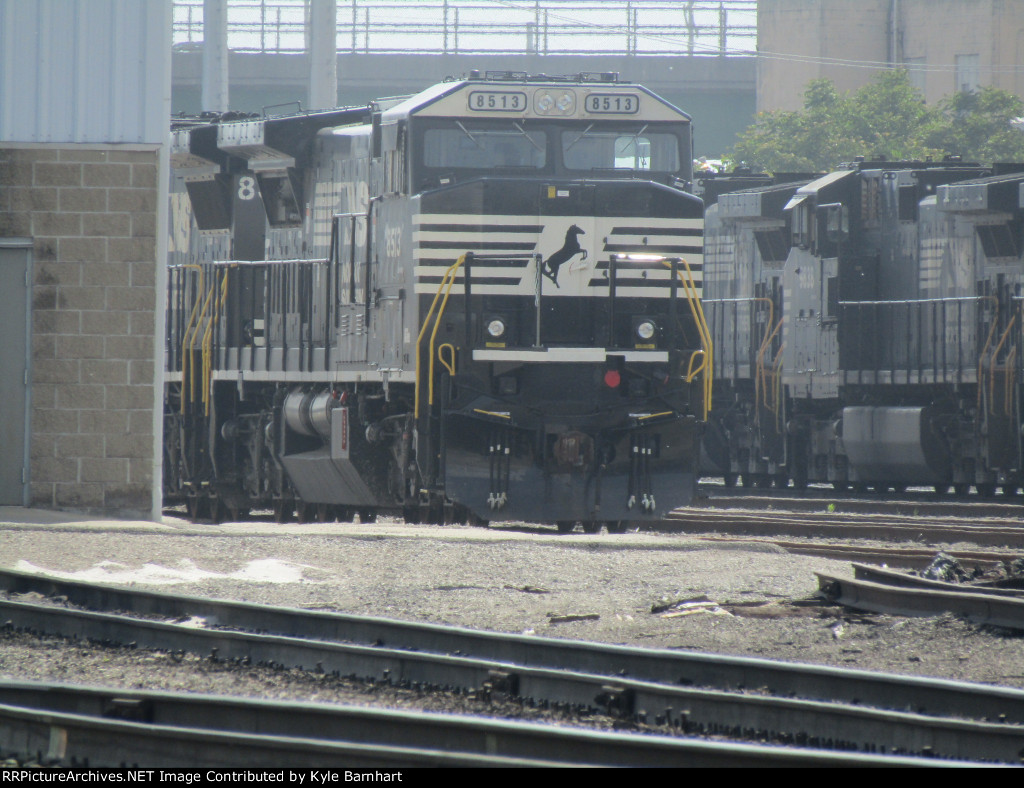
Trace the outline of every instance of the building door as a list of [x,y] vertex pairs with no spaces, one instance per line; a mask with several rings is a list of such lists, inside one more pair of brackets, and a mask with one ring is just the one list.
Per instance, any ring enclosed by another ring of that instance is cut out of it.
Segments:
[[3,317],[4,340],[0,345],[0,401],[5,405],[0,411],[0,505],[24,506],[28,504],[28,435],[29,401],[28,379],[29,357],[29,334],[28,281],[32,252],[31,240],[26,239],[0,238],[0,313]]

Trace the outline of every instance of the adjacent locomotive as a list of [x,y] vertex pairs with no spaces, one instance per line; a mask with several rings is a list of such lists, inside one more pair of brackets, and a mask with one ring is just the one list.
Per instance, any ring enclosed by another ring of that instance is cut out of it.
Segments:
[[217,518],[270,508],[278,517],[367,518],[385,510],[414,521],[515,519],[618,530],[689,502],[694,493],[702,428],[710,401],[711,343],[701,307],[704,204],[689,192],[692,156],[690,117],[650,92],[607,73],[555,78],[501,72],[442,83],[413,97],[364,107],[283,117],[199,123],[176,131],[173,145],[164,468],[165,501],[187,504],[193,518]]
[[726,483],[760,486],[830,482],[839,489],[901,489],[913,485],[933,486],[937,491],[1015,492],[1024,482],[1022,431],[1022,302],[1024,234],[1024,176],[1017,165],[988,168],[957,162],[881,162],[860,162],[821,177],[773,181],[721,196],[707,215],[706,307],[716,347],[716,406],[706,435],[706,466],[724,475]]

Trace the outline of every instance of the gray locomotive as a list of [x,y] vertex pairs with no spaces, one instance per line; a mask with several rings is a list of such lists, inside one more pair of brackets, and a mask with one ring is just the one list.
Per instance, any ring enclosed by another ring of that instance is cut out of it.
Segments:
[[830,482],[838,489],[898,489],[916,485],[964,494],[973,486],[982,494],[1017,491],[1024,482],[1021,393],[1024,343],[1021,287],[1024,283],[1024,175],[1019,164],[988,168],[949,160],[942,162],[859,162],[821,177],[779,178],[720,196],[707,213],[706,307],[715,344],[715,405],[706,436],[706,467],[725,476],[726,485],[762,486]]
[[607,73],[541,78],[501,71],[442,83],[410,98],[380,101],[366,107],[271,118],[218,119],[181,126],[173,135],[164,481],[166,503],[187,505],[191,517],[214,520],[269,508],[283,521],[296,509],[300,518],[345,519],[395,511],[411,521],[526,520],[615,531],[689,502],[694,492],[701,432],[710,400],[711,344],[701,308],[704,205],[690,191],[692,152],[690,117],[650,92]]

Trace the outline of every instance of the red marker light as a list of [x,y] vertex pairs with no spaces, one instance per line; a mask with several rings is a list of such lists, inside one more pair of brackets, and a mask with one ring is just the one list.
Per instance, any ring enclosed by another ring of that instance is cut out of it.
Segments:
[[604,380],[605,384],[610,388],[617,388],[621,382],[621,376],[619,372],[613,369],[605,371]]

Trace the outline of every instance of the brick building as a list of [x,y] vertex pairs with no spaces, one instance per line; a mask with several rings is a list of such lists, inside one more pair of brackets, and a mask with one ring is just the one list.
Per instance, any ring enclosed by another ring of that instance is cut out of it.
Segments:
[[801,109],[807,82],[820,78],[830,78],[840,91],[854,90],[870,82],[880,70],[895,66],[908,68],[912,81],[931,104],[954,92],[994,86],[1024,98],[1024,22],[1024,3],[1019,0],[758,0],[758,24],[757,111]]
[[0,311],[5,317],[5,338],[0,347],[0,394],[9,406],[0,417],[0,434],[5,450],[0,458],[0,503],[101,512],[116,516],[159,517],[162,372],[154,361],[162,357],[164,264],[166,257],[167,126],[170,107],[170,0],[0,0],[0,23],[5,45],[0,51]]

